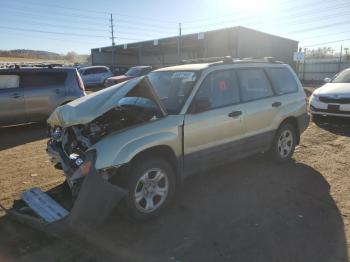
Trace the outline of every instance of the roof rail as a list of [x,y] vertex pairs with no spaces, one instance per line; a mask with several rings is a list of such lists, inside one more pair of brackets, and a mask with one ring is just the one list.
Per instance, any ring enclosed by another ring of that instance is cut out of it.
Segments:
[[273,57],[256,58],[252,57],[242,58],[244,59],[237,58],[233,58],[230,56],[225,56],[223,57],[219,57],[199,58],[186,60],[182,60],[182,64],[204,63],[211,63],[211,66],[222,64],[245,63],[284,63],[279,61],[278,61]]
[[13,68],[18,69],[30,67],[46,68],[53,69],[55,67],[63,67],[63,64],[44,64],[26,63],[20,63],[22,64],[14,63],[6,63],[1,65],[1,68]]

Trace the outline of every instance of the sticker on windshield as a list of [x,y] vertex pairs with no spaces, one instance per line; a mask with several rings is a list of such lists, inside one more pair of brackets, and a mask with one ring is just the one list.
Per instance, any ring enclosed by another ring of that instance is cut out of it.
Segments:
[[195,73],[193,72],[188,72],[182,71],[184,72],[175,72],[172,76],[171,78],[175,78],[186,79],[194,81],[195,79]]

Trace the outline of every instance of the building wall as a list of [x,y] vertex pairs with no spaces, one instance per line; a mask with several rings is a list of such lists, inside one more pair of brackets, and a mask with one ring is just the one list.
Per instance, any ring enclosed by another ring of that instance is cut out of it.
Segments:
[[[203,57],[212,57],[231,56],[235,58],[240,58],[253,57],[260,58],[270,56],[274,57],[278,60],[285,62],[295,67],[293,60],[293,52],[297,51],[298,46],[297,42],[246,28],[238,27],[212,31],[204,33],[204,39],[199,41],[197,33],[182,37],[182,59],[191,59]],[[119,66],[150,65],[158,67],[178,64],[177,43],[177,37],[165,40],[170,44],[162,47],[162,40],[159,40],[159,47],[155,47],[149,42],[145,44],[139,43],[129,45],[127,51],[134,46],[130,54],[120,54],[125,51],[119,47],[116,52],[114,65]],[[112,65],[112,52],[98,52],[98,50],[92,50],[93,65]],[[140,45],[144,45],[139,52],[138,49]]]
[[290,40],[266,34],[253,30],[246,30],[238,29],[238,55],[240,58],[251,57],[261,58],[264,57],[273,57],[280,61],[282,61],[289,64],[293,67],[295,67],[295,64],[293,60],[293,53],[297,51],[298,47],[298,43]]

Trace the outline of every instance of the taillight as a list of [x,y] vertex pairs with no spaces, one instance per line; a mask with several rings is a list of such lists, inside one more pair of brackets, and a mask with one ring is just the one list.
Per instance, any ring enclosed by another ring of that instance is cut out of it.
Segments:
[[85,91],[85,88],[83,82],[79,73],[78,71],[76,74],[76,80],[79,87],[82,91]]

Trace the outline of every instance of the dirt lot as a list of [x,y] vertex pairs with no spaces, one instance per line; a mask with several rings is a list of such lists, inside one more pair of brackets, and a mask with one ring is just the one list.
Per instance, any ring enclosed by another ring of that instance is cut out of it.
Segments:
[[[50,237],[14,222],[5,216],[0,217],[0,261],[177,261],[348,261],[350,232],[350,125],[343,122],[335,122],[318,127],[311,123],[295,153],[294,161],[278,166],[274,165],[261,155],[213,170],[190,178],[180,190],[176,201],[165,214],[156,220],[141,224],[132,224],[119,217],[117,213],[113,214],[105,226],[79,240],[68,239],[64,241]],[[10,128],[0,129],[0,202],[10,207],[12,201],[26,188],[36,186],[47,189],[63,181],[61,173],[51,166],[45,152],[45,127],[38,125],[32,125]]]

